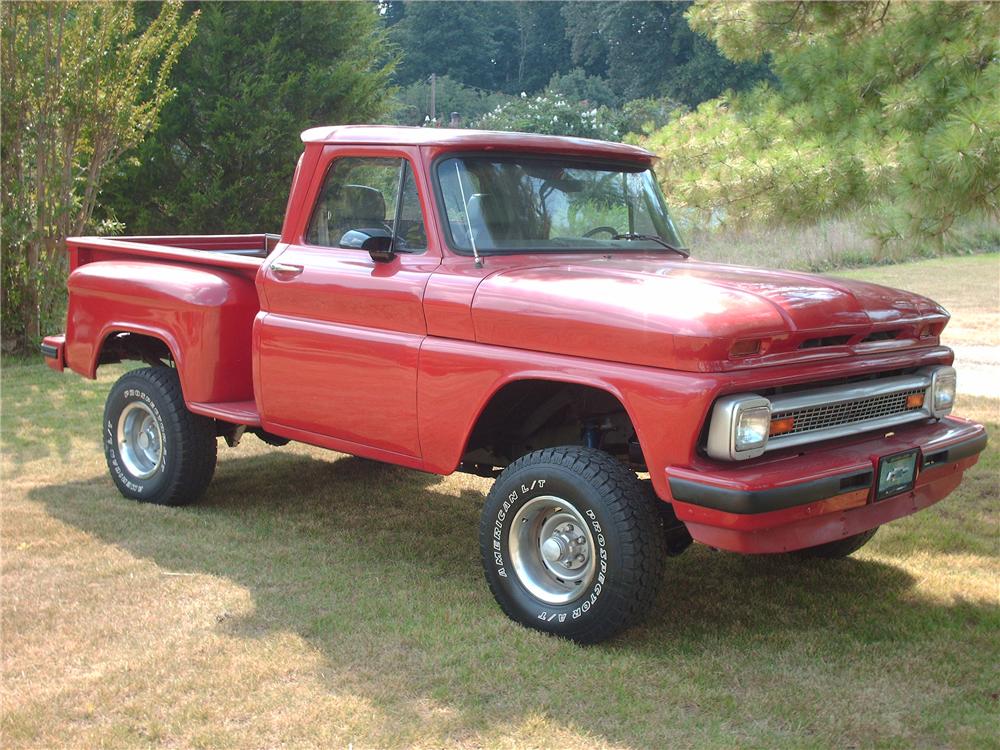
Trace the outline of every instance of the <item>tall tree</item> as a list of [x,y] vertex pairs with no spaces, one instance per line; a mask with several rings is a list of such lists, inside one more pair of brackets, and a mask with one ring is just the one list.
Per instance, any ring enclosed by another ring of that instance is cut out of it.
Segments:
[[735,63],[723,57],[713,44],[691,30],[685,18],[689,3],[620,1],[616,2],[566,3],[562,10],[573,61],[591,75],[605,76],[622,100],[650,97],[667,97],[692,107],[707,99],[718,95],[727,88],[744,89],[769,75],[766,63],[758,61]]
[[133,233],[175,233],[276,231],[281,226],[288,186],[301,146],[299,132],[313,125],[366,122],[378,118],[387,105],[388,83],[393,63],[375,3],[244,3],[202,2],[198,36],[183,54],[174,78],[179,96],[164,110],[162,127],[144,143],[133,162],[105,191],[103,205]]
[[423,81],[432,73],[446,76],[466,86],[511,94],[541,90],[553,74],[570,69],[569,42],[565,37],[561,2],[476,2],[462,0],[457,2],[391,2],[384,7],[384,15],[392,37],[404,54],[396,72],[396,79],[402,86]]
[[554,2],[530,2],[520,1],[505,4],[512,14],[514,36],[512,49],[515,54],[504,57],[510,63],[504,91],[511,94],[537,91],[545,87],[554,75],[570,70],[570,44],[565,35],[565,24],[561,10],[564,3]]
[[403,85],[424,80],[431,74],[445,75],[465,85],[491,90],[500,90],[503,76],[498,72],[497,59],[501,46],[494,36],[496,8],[493,3],[460,2],[405,2],[403,17],[391,27],[391,38],[403,53],[396,70],[396,80]]
[[156,127],[161,111],[175,93],[166,81],[180,54],[195,34],[195,18],[182,23],[180,2],[166,3],[141,32],[137,28],[132,2],[36,3],[4,2],[0,8],[3,95],[2,104],[2,207],[3,214],[2,307],[4,348],[17,348],[38,339],[43,322],[57,324],[54,318],[60,314],[65,262],[63,243],[67,236],[83,233],[89,227],[100,187],[109,169]]

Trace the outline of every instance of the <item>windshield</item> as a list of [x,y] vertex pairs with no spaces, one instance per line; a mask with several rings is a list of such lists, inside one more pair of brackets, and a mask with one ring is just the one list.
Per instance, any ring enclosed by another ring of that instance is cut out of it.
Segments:
[[651,170],[557,158],[475,156],[449,158],[439,162],[436,170],[446,220],[445,225],[452,249],[466,253],[536,252],[577,250],[594,251],[668,251],[683,248]]

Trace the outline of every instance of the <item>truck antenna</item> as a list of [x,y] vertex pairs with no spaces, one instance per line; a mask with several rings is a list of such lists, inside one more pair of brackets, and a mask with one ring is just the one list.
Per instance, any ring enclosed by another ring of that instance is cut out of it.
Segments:
[[455,164],[456,174],[463,203],[467,228],[476,268],[483,268],[483,263],[477,249],[469,214],[469,205],[465,195],[464,188],[461,177],[458,161],[456,160]]

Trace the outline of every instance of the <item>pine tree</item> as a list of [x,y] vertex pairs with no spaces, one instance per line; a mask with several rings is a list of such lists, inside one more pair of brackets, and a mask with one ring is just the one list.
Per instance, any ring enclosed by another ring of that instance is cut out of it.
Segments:
[[122,221],[130,234],[262,232],[280,230],[291,177],[301,148],[300,133],[311,126],[373,121],[386,109],[394,54],[379,26],[377,7],[374,3],[246,3],[201,2],[198,35],[182,56],[173,80],[179,94],[163,112],[161,128],[138,149],[128,168],[122,171],[106,189],[102,201],[108,215]]
[[883,241],[914,237],[941,238],[961,215],[980,212],[996,215],[1000,206],[1000,65],[997,61],[1000,5],[985,3],[926,3],[881,1],[857,3],[698,3],[687,12],[692,27],[708,36],[733,61],[753,61],[768,56],[779,84],[762,85],[748,94],[728,94],[669,124],[647,141],[663,158],[658,168],[673,201],[696,207],[716,220],[806,221],[857,206],[878,205],[878,234]]

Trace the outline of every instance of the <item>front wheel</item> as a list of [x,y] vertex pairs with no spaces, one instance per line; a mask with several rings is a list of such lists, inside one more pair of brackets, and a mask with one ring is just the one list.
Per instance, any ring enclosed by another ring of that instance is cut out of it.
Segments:
[[213,420],[190,412],[186,408],[176,370],[165,367],[151,367],[131,371],[122,376],[111,389],[105,406],[103,426],[105,455],[112,478],[122,495],[128,498],[161,505],[180,505],[196,501],[203,493],[213,476],[217,457],[217,441]]
[[604,641],[638,621],[653,602],[664,562],[661,523],[653,503],[634,473],[604,452],[587,448],[572,446],[536,451],[517,460],[501,473],[485,501],[480,530],[480,543],[486,578],[494,597],[507,615],[523,625],[585,643]]

